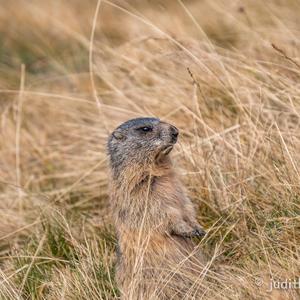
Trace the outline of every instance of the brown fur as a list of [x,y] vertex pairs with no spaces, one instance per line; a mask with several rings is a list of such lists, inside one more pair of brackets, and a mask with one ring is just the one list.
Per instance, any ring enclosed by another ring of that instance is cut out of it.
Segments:
[[[204,259],[202,254],[191,238],[205,233],[196,220],[193,205],[186,195],[173,169],[169,156],[163,152],[165,144],[171,144],[167,133],[175,127],[155,119],[155,128],[150,137],[146,135],[136,136],[132,139],[127,135],[137,134],[128,125],[123,132],[122,127],[117,129],[121,135],[117,135],[117,139],[111,136],[109,143],[109,152],[111,159],[112,170],[111,201],[118,238],[118,252],[117,279],[123,299],[181,299],[185,296],[189,299],[197,299],[197,290],[203,269]],[[143,146],[139,146],[137,151],[145,151],[143,156],[138,153],[127,157],[116,173],[114,167],[115,163],[112,151],[119,151],[130,144],[130,150],[135,152],[135,139],[147,139]],[[159,144],[157,149],[148,149],[147,142]],[[148,119],[139,119],[134,124],[149,124]],[[157,142],[158,138],[162,140],[161,144]],[[111,147],[114,142],[117,148]]]

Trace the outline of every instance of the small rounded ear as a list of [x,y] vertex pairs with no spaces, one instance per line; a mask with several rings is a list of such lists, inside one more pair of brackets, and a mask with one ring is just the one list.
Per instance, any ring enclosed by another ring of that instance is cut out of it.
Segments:
[[114,137],[115,138],[118,140],[121,140],[125,138],[125,135],[121,132],[118,130],[114,131],[112,134]]

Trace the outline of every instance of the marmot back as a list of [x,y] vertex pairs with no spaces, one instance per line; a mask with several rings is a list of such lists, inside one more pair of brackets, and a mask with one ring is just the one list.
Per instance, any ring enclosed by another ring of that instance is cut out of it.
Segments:
[[177,128],[156,118],[138,118],[126,122],[119,126],[109,137],[108,148],[111,170],[111,203],[118,239],[118,260],[116,276],[123,299],[183,299],[197,299],[199,288],[198,284],[205,262],[201,251],[190,238],[203,236],[205,233],[196,220],[194,208],[187,196],[173,169],[169,155],[177,141],[178,133]]

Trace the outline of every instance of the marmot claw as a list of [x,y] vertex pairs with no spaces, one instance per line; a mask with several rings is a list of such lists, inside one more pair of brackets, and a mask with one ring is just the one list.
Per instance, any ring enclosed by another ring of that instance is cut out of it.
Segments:
[[206,235],[206,231],[202,229],[196,229],[192,231],[191,236],[192,237],[204,237]]

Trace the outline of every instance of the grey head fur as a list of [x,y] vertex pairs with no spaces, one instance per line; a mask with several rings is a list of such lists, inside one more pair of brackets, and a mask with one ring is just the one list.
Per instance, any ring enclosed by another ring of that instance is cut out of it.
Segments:
[[118,175],[120,170],[126,166],[135,165],[139,165],[143,166],[153,163],[158,154],[164,151],[166,156],[172,149],[177,140],[178,132],[177,128],[167,123],[161,121],[157,118],[144,117],[129,120],[123,123],[115,129],[109,137],[108,142],[108,152],[111,166],[114,176]]

